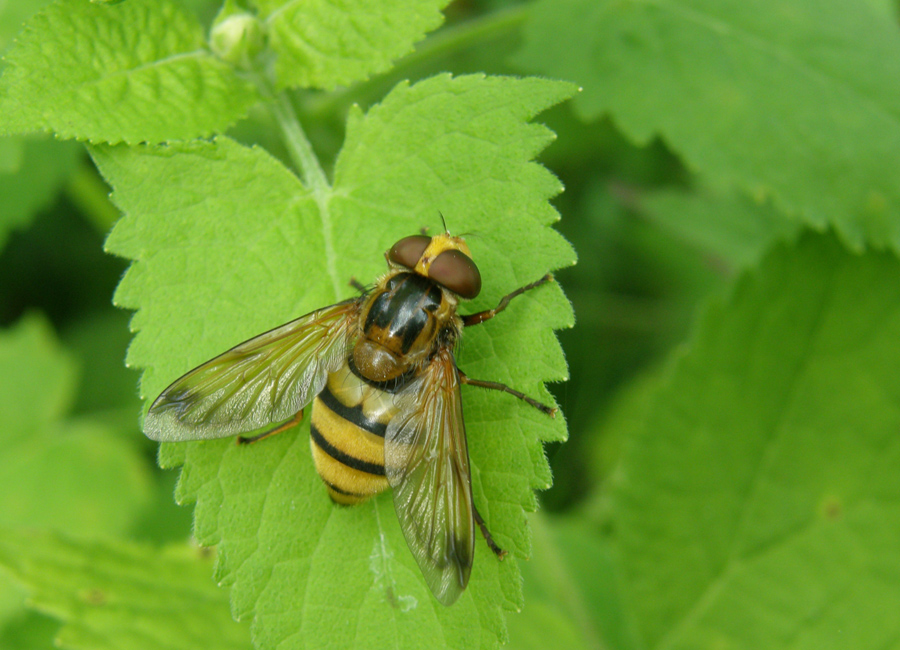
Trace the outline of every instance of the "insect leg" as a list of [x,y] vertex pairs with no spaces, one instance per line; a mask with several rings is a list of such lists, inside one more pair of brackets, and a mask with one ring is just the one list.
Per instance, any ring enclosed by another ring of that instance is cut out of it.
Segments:
[[469,377],[462,371],[458,369],[460,383],[506,392],[522,400],[551,417],[555,417],[557,409],[546,405],[537,401],[518,391],[502,383],[482,380],[473,379]]
[[366,287],[358,281],[355,277],[351,277],[350,282],[349,280],[349,285],[357,290],[362,293],[366,293]]
[[237,444],[250,444],[282,432],[299,424],[303,420],[304,410],[300,409],[291,419],[269,430],[251,437],[238,436],[236,440]]
[[461,317],[465,326],[470,326],[479,324],[492,318],[498,313],[504,310],[512,299],[529,290],[553,280],[552,275],[548,274],[538,280],[522,287],[503,297],[496,308],[479,312]]
[[507,551],[503,550],[496,544],[479,512],[473,502],[473,509],[475,522],[478,524],[487,543],[493,552],[502,560],[507,555]]

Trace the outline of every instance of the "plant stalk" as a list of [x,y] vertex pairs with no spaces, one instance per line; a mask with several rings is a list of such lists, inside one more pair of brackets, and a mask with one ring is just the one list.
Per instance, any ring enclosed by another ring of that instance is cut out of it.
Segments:
[[295,110],[286,93],[282,91],[272,96],[270,105],[273,114],[284,136],[285,143],[292,160],[300,173],[301,179],[305,186],[310,189],[315,196],[323,196],[330,188],[328,180],[296,115]]
[[273,86],[264,75],[257,74],[256,82],[262,93],[268,100],[268,106],[283,135],[285,145],[303,184],[310,192],[318,208],[318,212],[322,227],[327,271],[332,280],[335,296],[339,296],[342,288],[336,268],[336,258],[331,223],[330,205],[331,187],[327,177],[303,129],[293,105],[285,91],[276,92]]

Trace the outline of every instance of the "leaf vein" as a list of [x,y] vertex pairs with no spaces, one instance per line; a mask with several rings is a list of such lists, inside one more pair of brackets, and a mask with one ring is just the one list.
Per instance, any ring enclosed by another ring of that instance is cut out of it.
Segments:
[[[741,533],[747,529],[752,504],[761,487],[762,477],[766,474],[765,468],[772,464],[778,440],[786,432],[782,424],[795,397],[799,378],[809,362],[809,352],[812,348],[825,320],[826,309],[834,297],[833,282],[837,270],[830,268],[827,282],[828,291],[819,299],[814,318],[809,328],[809,335],[804,338],[804,347],[799,355],[777,405],[773,406],[773,418],[767,429],[765,442],[757,460],[750,483],[747,487],[739,515],[736,519],[729,551],[720,569],[697,599],[694,604],[656,645],[657,650],[664,650],[673,646],[684,631],[701,616],[704,611],[715,602],[715,596],[725,588],[729,578],[743,561],[739,556],[739,543],[742,538]],[[778,541],[782,542],[787,538],[781,537]]]

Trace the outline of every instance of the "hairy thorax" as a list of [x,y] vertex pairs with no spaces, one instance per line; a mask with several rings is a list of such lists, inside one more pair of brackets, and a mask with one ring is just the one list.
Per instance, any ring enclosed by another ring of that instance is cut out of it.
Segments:
[[456,314],[457,299],[452,294],[420,275],[402,271],[393,273],[385,283],[379,283],[378,293],[360,314],[360,336],[352,352],[352,362],[362,376],[377,383],[394,380],[427,361],[439,343],[449,337],[455,340],[461,325]]

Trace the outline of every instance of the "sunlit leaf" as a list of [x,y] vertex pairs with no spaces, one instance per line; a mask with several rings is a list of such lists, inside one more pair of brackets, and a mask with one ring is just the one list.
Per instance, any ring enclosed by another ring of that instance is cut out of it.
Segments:
[[58,0],[32,18],[7,55],[8,65],[0,81],[0,132],[9,134],[36,131],[51,131],[64,138],[115,143],[122,141],[132,143],[196,137],[222,131],[243,116],[257,98],[254,88],[206,49],[202,25],[169,0],[134,0],[110,6],[77,0]]
[[387,70],[394,59],[411,52],[414,44],[443,21],[442,9],[449,0],[353,0],[338,2],[327,0],[254,0],[267,27],[270,46],[277,56],[275,66],[278,79],[283,86],[300,86],[332,89],[337,86],[365,79],[371,74]]
[[[503,294],[575,260],[571,247],[548,227],[558,216],[546,201],[561,190],[557,179],[529,160],[551,141],[551,132],[528,121],[538,112],[572,94],[571,85],[532,79],[439,76],[413,86],[401,85],[368,114],[352,113],[332,186],[316,195],[263,150],[243,147],[228,139],[164,147],[94,149],[95,160],[115,188],[114,198],[125,214],[108,240],[108,249],[135,261],[116,292],[120,305],[138,310],[131,325],[138,332],[129,353],[129,363],[144,368],[143,393],[152,398],[182,372],[246,338],[319,307],[353,295],[351,276],[368,283],[385,270],[383,253],[393,242],[424,227],[438,229],[442,211],[452,232],[465,233],[485,279],[484,293],[466,311],[494,306]],[[327,638],[332,647],[491,647],[505,636],[502,609],[522,604],[516,559],[530,553],[523,510],[535,508],[534,488],[549,486],[550,474],[539,441],[565,437],[563,418],[553,420],[508,396],[466,388],[463,393],[476,502],[499,543],[513,554],[500,563],[479,540],[470,588],[452,608],[435,602],[401,536],[389,494],[354,509],[333,506],[312,466],[306,426],[251,446],[236,446],[231,439],[162,447],[164,465],[185,464],[177,496],[186,503],[196,501],[195,532],[200,542],[221,544],[217,579],[231,586],[235,614],[252,617],[255,642],[263,649]],[[565,365],[552,329],[571,325],[571,311],[557,285],[549,285],[516,300],[504,314],[465,336],[458,362],[471,376],[506,382],[549,402],[541,381],[564,379]],[[167,187],[163,194],[145,192],[150,185]]]

